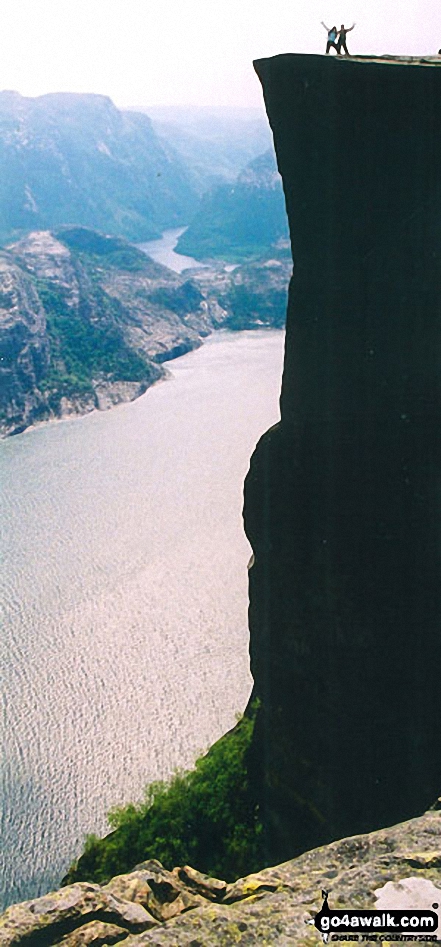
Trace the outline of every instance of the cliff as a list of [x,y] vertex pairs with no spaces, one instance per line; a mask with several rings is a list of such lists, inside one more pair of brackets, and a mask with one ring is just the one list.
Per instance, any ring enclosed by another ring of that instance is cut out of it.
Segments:
[[[11,907],[1,918],[0,937],[4,945],[109,943],[183,945],[272,943],[314,945],[319,935],[304,926],[321,906],[321,888],[331,888],[331,902],[341,907],[390,907],[392,896],[403,907],[439,902],[440,811],[425,811],[439,795],[441,784],[441,713],[438,681],[441,654],[438,431],[440,410],[439,363],[441,326],[436,307],[441,252],[439,147],[441,67],[428,62],[285,56],[255,64],[263,86],[286,196],[295,264],[290,290],[280,423],[263,437],[254,454],[246,484],[245,525],[255,553],[250,575],[251,661],[259,707],[247,765],[247,779],[253,779],[253,802],[264,825],[267,863],[315,848],[286,863],[230,884],[205,877],[187,867],[168,871],[152,860],[102,886],[81,881],[39,900]],[[26,330],[38,339],[42,324],[39,312]],[[370,831],[408,818],[393,828]],[[30,258],[26,244],[18,256]]]
[[441,323],[438,310],[441,249],[441,67],[430,61],[346,59],[319,56],[287,55],[254,63],[262,84],[284,187],[292,241],[294,273],[290,286],[280,424],[263,437],[254,455],[246,485],[245,524],[256,557],[250,575],[251,660],[255,695],[262,701],[255,728],[252,762],[257,796],[266,829],[266,850],[270,863],[339,837],[388,825],[424,811],[439,794],[441,783],[441,706],[438,698],[441,649],[440,517],[439,513],[440,465],[439,448]]

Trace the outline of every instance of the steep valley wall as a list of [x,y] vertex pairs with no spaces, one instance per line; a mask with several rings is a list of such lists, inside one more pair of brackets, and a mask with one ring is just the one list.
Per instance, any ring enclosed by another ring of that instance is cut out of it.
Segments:
[[348,60],[319,56],[286,55],[254,63],[262,85],[284,186],[295,263],[289,298],[280,424],[263,437],[254,454],[246,486],[245,524],[256,558],[250,574],[251,663],[255,684],[253,695],[261,699],[251,764],[266,829],[267,856],[270,863],[339,837],[378,828],[423,812],[441,792],[441,703],[439,699],[441,658],[440,467],[439,447],[441,326],[439,300],[441,243],[441,65],[411,60]]
[[[391,886],[412,910],[417,892],[437,906],[441,858],[441,778],[441,582],[441,461],[439,448],[441,332],[438,297],[441,265],[441,61],[347,59],[292,55],[257,62],[284,185],[295,264],[290,288],[280,422],[263,436],[253,456],[245,490],[245,526],[255,554],[250,576],[251,665],[255,683],[251,703],[260,702],[245,776],[264,827],[266,864],[291,861],[230,884],[186,867],[163,869],[153,852],[129,874],[119,874],[106,884],[90,884],[78,870],[92,864],[90,851],[72,870],[69,887],[40,899],[11,907],[0,919],[0,942],[7,947],[36,944],[76,947],[80,944],[170,945],[307,944],[318,942],[318,934],[305,928],[321,905],[320,891],[331,885],[333,905],[373,908],[378,894],[390,908]],[[220,741],[234,746],[238,728]]]

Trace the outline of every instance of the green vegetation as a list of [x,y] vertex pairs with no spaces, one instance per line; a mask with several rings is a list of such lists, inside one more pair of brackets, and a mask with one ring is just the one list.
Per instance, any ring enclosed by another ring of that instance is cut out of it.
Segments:
[[152,302],[175,313],[179,316],[184,312],[196,312],[200,306],[203,300],[203,296],[197,287],[191,280],[187,280],[183,285],[171,288],[166,286],[160,287],[149,294]]
[[232,284],[230,289],[225,296],[224,303],[227,309],[232,313],[228,321],[228,328],[237,331],[250,328],[259,324],[276,328],[283,328],[286,320],[287,291],[284,285],[282,290],[269,284],[260,285],[257,280],[250,279],[249,283]]
[[132,272],[138,272],[147,269],[148,265],[146,254],[119,237],[105,235],[86,227],[63,227],[54,234],[63,244],[80,256],[83,262],[97,265],[101,264],[123,270],[128,270]]
[[250,789],[247,767],[247,758],[254,727],[254,714],[240,719],[236,727],[217,742],[206,755],[198,759],[193,770],[175,775],[169,783],[155,782],[147,788],[143,802],[114,809],[109,815],[109,822],[115,831],[103,839],[93,836],[88,837],[83,855],[65,878],[64,883],[87,879],[102,882],[117,874],[132,870],[136,864],[155,857],[168,869],[180,864],[190,864],[207,873],[230,880],[263,867],[262,828],[257,807]]
[[[62,396],[79,397],[93,394],[92,380],[101,374],[114,380],[135,381],[148,381],[152,369],[145,359],[126,345],[122,332],[114,320],[117,315],[118,303],[99,290],[94,291],[101,297],[95,301],[99,304],[100,320],[91,322],[86,313],[78,313],[69,307],[62,292],[56,288],[40,283],[38,287],[39,296],[46,312],[47,329],[52,345],[53,356],[51,366],[41,385],[42,390],[54,393],[49,398],[50,407],[54,409]],[[113,321],[107,320],[106,316],[113,316]]]
[[269,151],[250,163],[239,176],[234,185],[219,185],[203,197],[199,208],[186,231],[180,236],[176,248],[178,252],[191,255],[198,259],[218,259],[237,263],[245,260],[256,259],[279,240],[288,237],[287,217],[281,181],[276,179],[276,166],[273,154]]

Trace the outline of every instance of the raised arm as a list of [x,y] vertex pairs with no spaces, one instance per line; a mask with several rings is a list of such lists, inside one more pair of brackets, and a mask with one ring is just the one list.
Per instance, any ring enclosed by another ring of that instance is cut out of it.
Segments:
[[354,29],[354,28],[356,24],[354,23],[351,27],[346,30],[346,32],[348,32]]
[[323,21],[321,21],[321,25],[323,25],[327,32],[331,31],[329,29]]

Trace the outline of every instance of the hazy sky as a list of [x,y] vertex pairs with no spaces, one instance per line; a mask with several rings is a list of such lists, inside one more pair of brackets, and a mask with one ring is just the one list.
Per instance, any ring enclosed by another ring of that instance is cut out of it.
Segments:
[[327,36],[319,21],[324,20],[328,25],[357,22],[356,29],[349,36],[349,50],[362,53],[435,54],[441,46],[441,0],[283,0],[111,0],[0,0],[1,53],[0,58],[0,89],[16,89],[24,95],[36,95],[54,91],[98,92],[110,95],[117,105],[195,104],[206,105],[260,105],[260,88],[251,66],[253,59],[285,52],[323,53]]

